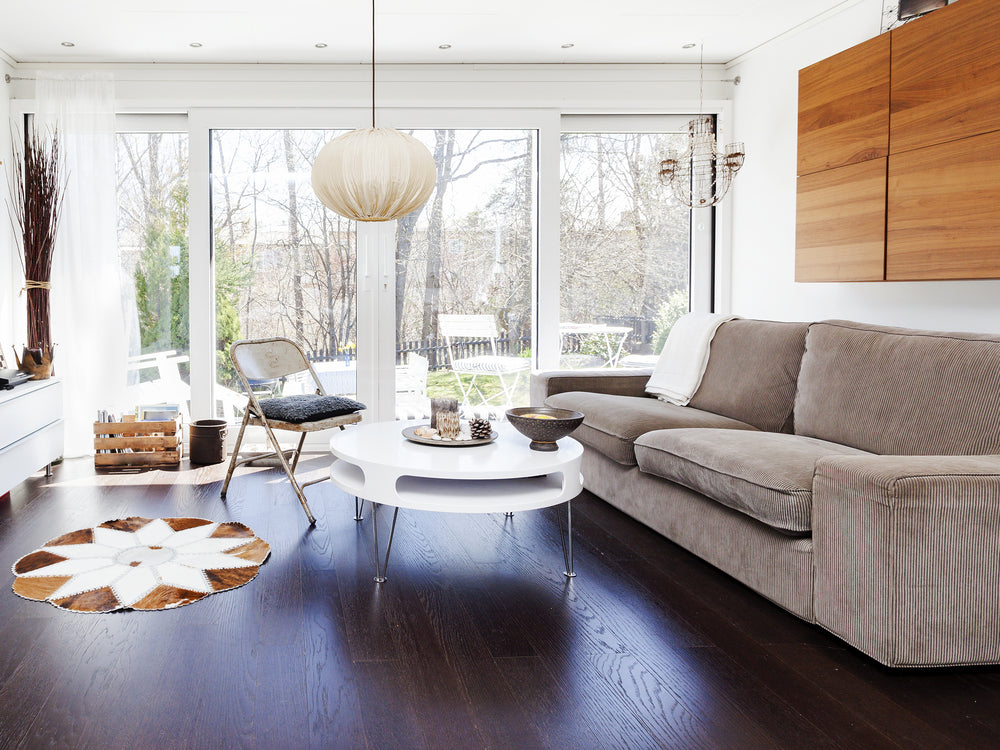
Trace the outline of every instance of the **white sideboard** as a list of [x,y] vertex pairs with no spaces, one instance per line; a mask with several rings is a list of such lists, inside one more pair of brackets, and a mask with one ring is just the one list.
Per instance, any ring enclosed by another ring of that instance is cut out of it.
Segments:
[[0,496],[40,469],[46,466],[63,454],[63,400],[62,385],[59,379],[53,378],[47,380],[31,381],[9,390],[0,390]]

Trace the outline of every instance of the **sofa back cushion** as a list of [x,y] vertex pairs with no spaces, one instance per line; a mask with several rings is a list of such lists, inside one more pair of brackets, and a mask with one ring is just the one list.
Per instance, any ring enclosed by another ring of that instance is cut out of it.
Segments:
[[809,324],[737,319],[725,323],[717,331],[711,345],[708,364],[699,388],[690,401],[690,406],[751,424],[761,430],[772,432],[791,432],[796,385]]
[[1000,453],[1000,337],[993,335],[928,331],[875,326],[845,321],[826,321],[812,325],[807,338],[795,406],[795,434],[825,439],[875,453],[895,455],[979,455]]

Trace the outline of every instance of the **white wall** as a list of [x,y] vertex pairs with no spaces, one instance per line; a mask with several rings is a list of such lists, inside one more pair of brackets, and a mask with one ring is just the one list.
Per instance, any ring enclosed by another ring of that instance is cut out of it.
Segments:
[[746,143],[747,160],[732,189],[733,234],[732,253],[732,311],[745,316],[784,320],[808,320],[836,318],[931,329],[1000,332],[1000,281],[837,283],[794,283],[797,104],[797,70],[879,34],[882,0],[858,0],[818,23],[778,38],[736,61],[730,72],[742,77],[734,98],[735,136]]
[[[15,332],[15,306],[17,302],[17,290],[20,280],[20,266],[15,255],[12,232],[8,218],[7,189],[7,181],[5,177],[0,177],[0,345],[4,356],[10,366],[14,366],[10,347],[16,345],[24,335],[23,331]],[[15,73],[5,62],[0,61],[0,170],[4,174],[8,174],[11,159],[10,140],[10,105],[9,98],[11,85],[4,82],[3,75]]]
[[[698,66],[684,65],[378,65],[378,106],[383,107],[422,108],[550,108],[566,113],[691,113],[698,105]],[[193,107],[358,107],[367,109],[371,102],[370,66],[248,65],[45,65],[19,66],[19,75],[30,79],[34,70],[61,71],[109,71],[114,74],[120,112],[184,112]],[[731,77],[722,65],[706,65],[705,106],[715,112],[732,97],[733,85],[718,80]],[[12,98],[31,101],[35,93],[33,80],[18,80],[13,83]]]

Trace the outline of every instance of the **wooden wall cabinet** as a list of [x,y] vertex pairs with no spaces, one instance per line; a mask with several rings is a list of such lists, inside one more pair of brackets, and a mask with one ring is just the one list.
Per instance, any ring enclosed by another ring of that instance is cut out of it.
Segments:
[[[963,0],[800,71],[796,281],[926,280],[1000,278],[1000,14],[991,0]],[[859,169],[870,160],[881,160],[884,180],[879,196],[877,169]],[[885,113],[876,106],[885,96]],[[881,201],[881,225],[877,205]]]
[[886,260],[886,278],[890,280],[963,279],[996,278],[1000,275],[1000,131],[892,155],[889,159]]
[[819,281],[880,281],[884,279],[885,257],[885,194],[887,159],[883,158],[852,164],[799,177],[796,213],[796,251],[795,280],[800,282]]
[[798,157],[797,174],[802,175],[888,156],[890,39],[888,35],[881,35],[804,69],[799,74]]
[[1000,8],[994,0],[962,0],[891,32],[891,152],[896,153],[1000,130]]
[[879,281],[884,279],[885,257],[885,197],[886,159],[889,149],[890,37],[884,34],[801,70],[799,80],[798,162],[795,281]]

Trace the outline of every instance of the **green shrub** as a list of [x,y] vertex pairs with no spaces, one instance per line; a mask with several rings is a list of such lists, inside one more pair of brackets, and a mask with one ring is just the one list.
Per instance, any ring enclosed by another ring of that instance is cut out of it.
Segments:
[[687,289],[675,291],[660,307],[656,319],[656,327],[653,342],[653,350],[657,355],[661,352],[670,331],[679,318],[689,311],[689,301]]

